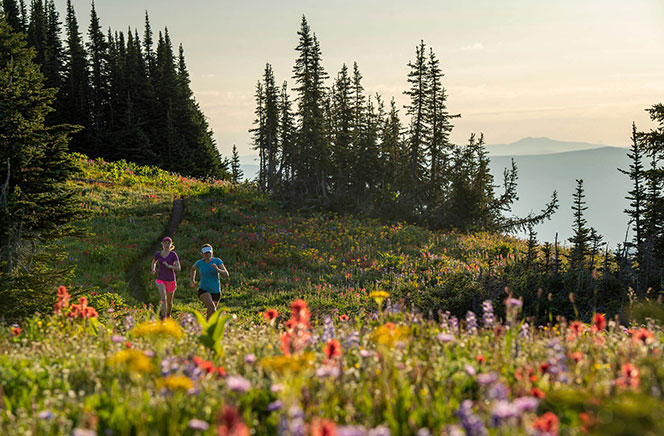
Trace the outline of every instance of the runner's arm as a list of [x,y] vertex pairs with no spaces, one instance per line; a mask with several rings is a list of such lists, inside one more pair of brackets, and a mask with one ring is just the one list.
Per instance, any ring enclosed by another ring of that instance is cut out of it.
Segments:
[[216,270],[223,276],[228,278],[229,276],[229,274],[225,267],[226,266],[222,263],[221,265],[217,265],[215,264],[213,265]]
[[157,260],[153,258],[151,268],[152,275],[156,273],[156,268]]
[[196,272],[198,268],[194,263],[190,271],[190,285],[191,287],[195,287],[195,282]]
[[180,272],[181,270],[181,266],[179,260],[176,260],[171,269],[177,272]]

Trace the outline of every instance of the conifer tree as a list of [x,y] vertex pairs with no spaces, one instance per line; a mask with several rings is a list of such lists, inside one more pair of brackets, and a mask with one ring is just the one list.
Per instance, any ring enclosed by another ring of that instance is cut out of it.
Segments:
[[90,76],[90,99],[89,99],[91,119],[90,134],[88,137],[90,142],[87,152],[91,157],[103,156],[104,152],[103,148],[106,137],[105,135],[107,126],[107,113],[109,98],[108,43],[102,31],[99,19],[96,12],[94,1],[93,0],[91,9],[90,22],[88,29],[88,38],[89,40],[87,44]]
[[[64,77],[59,96],[61,114],[63,122],[87,127],[91,126],[89,107],[89,86],[86,54],[74,9],[71,0],[68,0],[65,25],[66,33],[66,45],[64,55]],[[85,153],[89,152],[88,146],[87,131],[74,135],[70,144],[70,150]]]
[[634,229],[633,246],[636,250],[635,259],[640,266],[642,262],[643,246],[645,237],[644,228],[644,215],[646,190],[645,179],[645,169],[642,161],[644,152],[643,150],[642,141],[638,136],[635,123],[632,123],[632,143],[631,148],[627,155],[631,162],[628,170],[618,169],[623,174],[628,175],[633,185],[626,198],[630,201],[629,207],[623,211],[629,216]]
[[234,143],[232,152],[231,169],[231,178],[234,183],[239,183],[243,177],[243,172],[241,168],[239,157],[236,146]]
[[25,32],[25,28],[22,21],[21,12],[19,5],[15,0],[2,0],[2,11],[4,15],[6,22],[12,27],[14,31],[19,32]]
[[[426,117],[427,101],[427,96],[429,92],[429,83],[427,79],[427,67],[424,41],[421,41],[419,46],[416,47],[415,61],[411,62],[407,64],[410,69],[407,80],[410,85],[410,90],[403,92],[410,97],[410,103],[406,106],[407,112],[411,117],[409,136],[409,176],[408,186],[413,190],[419,190],[421,186],[421,182],[426,180],[424,147],[430,137],[429,128]],[[417,192],[411,192],[410,197],[417,195]]]
[[582,178],[576,180],[577,185],[575,193],[573,195],[573,202],[572,209],[574,213],[573,234],[568,240],[572,245],[569,256],[570,266],[570,270],[577,271],[582,270],[585,266],[586,257],[589,253],[590,231],[583,213],[587,210]]
[[279,101],[279,128],[278,135],[280,143],[279,147],[281,151],[281,161],[278,173],[279,175],[278,179],[291,184],[293,177],[293,163],[296,158],[295,141],[295,137],[296,133],[292,108],[288,93],[287,84],[285,80],[281,89]]
[[67,141],[72,129],[65,125],[45,127],[45,118],[54,99],[55,90],[43,87],[44,77],[38,65],[33,60],[33,51],[27,48],[23,34],[15,33],[0,14],[0,111],[4,116],[0,117],[0,223],[0,296],[5,303],[1,310],[5,316],[14,316],[43,307],[50,299],[44,290],[63,277],[65,271],[53,267],[59,255],[45,257],[42,248],[72,231],[71,222],[79,216],[77,203],[65,184],[74,170],[74,164],[67,152]]
[[331,116],[332,120],[331,137],[331,148],[333,159],[333,187],[338,201],[345,199],[351,184],[352,168],[357,165],[353,155],[353,126],[356,121],[355,116],[358,116],[353,109],[351,81],[346,64],[343,64],[341,69],[336,78],[331,91]]

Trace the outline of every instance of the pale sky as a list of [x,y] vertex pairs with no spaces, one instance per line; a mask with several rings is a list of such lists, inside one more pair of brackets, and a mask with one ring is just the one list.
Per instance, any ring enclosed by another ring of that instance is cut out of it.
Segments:
[[[268,61],[273,67],[277,84],[287,80],[290,89],[302,14],[320,41],[325,70],[333,78],[344,64],[358,63],[367,93],[380,93],[387,103],[394,96],[400,108],[408,102],[402,91],[407,90],[407,62],[414,58],[416,45],[423,39],[440,60],[448,95],[448,109],[463,116],[455,121],[452,142],[464,143],[471,132],[483,132],[488,143],[510,143],[529,136],[620,146],[628,146],[632,120],[642,129],[653,127],[644,109],[664,100],[664,0],[413,0],[409,2],[388,0],[232,0],[191,0],[185,3],[159,0],[97,0],[96,7],[103,29],[124,30],[137,27],[142,37],[145,9],[149,14],[154,34],[167,25],[173,43],[183,45],[195,95],[213,130],[221,153],[227,157],[235,143],[241,155],[251,154],[249,130],[252,126],[255,106],[254,91]],[[90,1],[73,0],[82,33],[88,32]],[[65,0],[55,0],[62,20],[66,14]]]

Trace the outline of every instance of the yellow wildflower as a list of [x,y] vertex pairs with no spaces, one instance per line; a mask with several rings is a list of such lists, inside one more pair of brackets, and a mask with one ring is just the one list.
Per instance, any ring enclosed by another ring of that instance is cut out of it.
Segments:
[[170,376],[163,378],[158,379],[156,382],[156,387],[159,389],[165,388],[171,391],[181,389],[186,391],[194,388],[194,382],[189,378],[183,375],[170,375]]
[[131,332],[133,335],[140,336],[156,336],[180,338],[184,335],[183,331],[179,324],[171,318],[168,318],[162,321],[150,321],[142,323],[133,328]]
[[283,373],[287,371],[296,372],[302,369],[309,368],[313,364],[315,357],[313,353],[298,353],[300,354],[274,356],[266,357],[261,360],[261,364],[264,368],[272,370],[278,373]]
[[376,291],[372,291],[369,295],[369,297],[374,299],[379,307],[379,308],[382,307],[382,303],[384,299],[389,298],[389,293],[383,290],[378,290]]
[[372,337],[375,342],[382,345],[393,346],[398,342],[404,339],[408,336],[409,332],[409,328],[406,326],[398,326],[391,322],[389,322],[384,325],[378,328],[373,332]]
[[153,366],[149,358],[142,351],[131,349],[124,349],[115,354],[110,361],[112,365],[124,365],[131,371],[141,373],[153,371]]

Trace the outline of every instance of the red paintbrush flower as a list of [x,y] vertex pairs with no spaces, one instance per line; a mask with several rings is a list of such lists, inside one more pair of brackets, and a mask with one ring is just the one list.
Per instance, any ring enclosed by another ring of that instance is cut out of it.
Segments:
[[534,429],[535,429],[542,433],[547,433],[554,436],[557,436],[559,431],[559,419],[556,415],[551,412],[546,412],[541,416],[536,419],[533,424]]
[[273,321],[274,320],[278,317],[278,312],[274,309],[267,309],[263,314],[264,319],[269,322]]
[[311,428],[311,436],[336,436],[336,425],[333,420],[316,418],[312,421]]
[[585,328],[585,326],[582,322],[578,321],[575,321],[571,323],[569,327],[574,336],[579,337],[581,336]]
[[593,331],[603,331],[606,327],[606,323],[605,314],[597,314],[594,316],[593,323]]
[[332,339],[322,348],[328,360],[329,359],[335,359],[341,356],[342,349],[340,344],[338,340]]
[[348,315],[344,314],[341,314],[339,318],[341,322],[349,321],[347,320],[349,319]]

